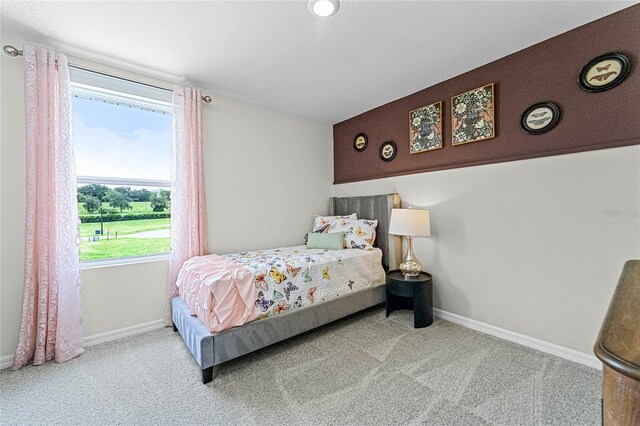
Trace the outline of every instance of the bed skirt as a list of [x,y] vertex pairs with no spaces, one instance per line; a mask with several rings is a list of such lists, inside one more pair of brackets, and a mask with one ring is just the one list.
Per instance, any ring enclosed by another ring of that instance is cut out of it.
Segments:
[[190,315],[188,305],[179,297],[173,297],[172,302],[172,316],[174,327],[180,334],[199,365],[203,371],[203,383],[211,380],[212,367],[334,321],[384,302],[385,298],[385,285],[383,284],[298,310],[292,310],[270,318],[255,321],[218,333],[211,334],[198,318]]

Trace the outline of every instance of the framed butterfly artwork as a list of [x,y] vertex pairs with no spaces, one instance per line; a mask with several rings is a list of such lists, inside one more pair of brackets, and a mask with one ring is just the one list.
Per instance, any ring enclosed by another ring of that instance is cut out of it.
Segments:
[[383,161],[388,162],[392,161],[395,157],[397,152],[397,147],[394,141],[386,141],[380,146],[379,151],[379,156]]
[[521,118],[521,126],[524,132],[530,134],[535,135],[544,133],[552,129],[558,122],[560,118],[560,110],[556,105],[550,102],[543,102],[532,105],[526,109]]
[[368,144],[368,138],[366,134],[364,133],[358,133],[354,138],[353,142],[353,146],[356,151],[361,152],[365,150],[367,148]]
[[624,54],[617,52],[610,52],[593,59],[583,67],[578,79],[578,83],[583,90],[593,93],[606,91],[616,86],[624,81],[630,72],[631,64],[630,59]]

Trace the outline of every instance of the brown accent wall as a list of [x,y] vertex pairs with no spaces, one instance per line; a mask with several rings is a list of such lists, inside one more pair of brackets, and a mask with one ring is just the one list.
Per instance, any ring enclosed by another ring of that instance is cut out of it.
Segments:
[[[640,4],[626,9],[575,29],[403,98],[381,106],[334,125],[334,184],[408,174],[533,158],[636,144],[640,144],[640,73],[637,68],[640,57]],[[496,138],[457,146],[451,146],[451,97],[492,82],[495,83]],[[578,86],[577,79],[582,67],[593,58],[611,51],[624,52],[631,60],[631,72],[626,80],[611,90],[599,93],[587,93]],[[440,100],[443,100],[443,131],[444,149],[409,155],[409,111]],[[541,135],[527,135],[520,128],[521,115],[528,106],[541,101],[552,101],[561,109],[561,119],[554,129]],[[395,159],[387,164],[378,157],[379,146],[386,140],[394,140],[399,148]],[[353,149],[353,137],[360,132],[367,133],[369,144],[365,151],[360,153]]]

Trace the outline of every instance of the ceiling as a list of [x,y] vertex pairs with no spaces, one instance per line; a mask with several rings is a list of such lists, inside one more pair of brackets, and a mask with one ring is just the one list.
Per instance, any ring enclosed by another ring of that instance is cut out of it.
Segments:
[[342,1],[339,12],[330,18],[316,18],[309,13],[306,0],[288,1],[236,1],[124,2],[102,1],[80,2],[19,2],[2,0],[2,42],[22,40],[56,49],[74,56],[172,81],[196,85],[213,94],[238,99],[321,121],[335,123],[472,69],[556,35],[629,6],[637,2],[579,1],[468,2],[456,1]]

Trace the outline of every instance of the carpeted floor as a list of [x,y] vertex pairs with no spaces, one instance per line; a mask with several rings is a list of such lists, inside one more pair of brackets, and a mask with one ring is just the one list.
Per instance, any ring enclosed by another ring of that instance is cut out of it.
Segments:
[[178,424],[182,425],[199,424],[334,424],[338,425],[411,424],[449,425],[600,425],[600,372],[568,361],[439,320],[429,328],[417,330],[412,328],[412,311],[398,311],[385,319],[383,309],[375,308],[223,365],[213,382],[205,386],[200,383],[200,371],[178,334],[165,329],[88,348],[83,356],[63,364],[50,363],[39,367],[26,367],[17,372],[1,371],[0,422],[3,426],[17,424]]

